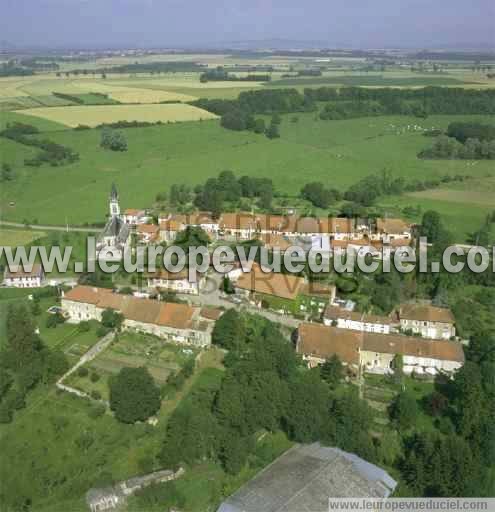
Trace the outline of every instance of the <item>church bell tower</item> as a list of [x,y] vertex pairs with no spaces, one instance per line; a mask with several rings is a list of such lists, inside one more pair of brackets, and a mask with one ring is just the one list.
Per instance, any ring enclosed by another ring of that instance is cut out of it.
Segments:
[[110,216],[113,217],[119,217],[120,215],[120,210],[118,193],[116,187],[114,183],[112,183],[109,207],[110,205]]

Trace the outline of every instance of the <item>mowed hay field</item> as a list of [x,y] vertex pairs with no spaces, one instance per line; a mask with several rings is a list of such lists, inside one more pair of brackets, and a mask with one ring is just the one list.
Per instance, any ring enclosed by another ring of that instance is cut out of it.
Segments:
[[215,119],[215,115],[202,109],[186,104],[176,103],[178,104],[134,105],[74,106],[28,109],[22,111],[22,114],[43,118],[71,127],[82,125],[94,127],[104,123],[112,123],[120,121],[171,122],[192,121]]

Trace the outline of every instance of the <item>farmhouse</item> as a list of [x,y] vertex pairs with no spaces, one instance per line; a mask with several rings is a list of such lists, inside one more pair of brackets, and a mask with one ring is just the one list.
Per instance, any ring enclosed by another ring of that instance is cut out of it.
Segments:
[[323,321],[326,326],[335,326],[342,329],[346,329],[387,334],[391,333],[392,322],[391,318],[385,316],[373,315],[347,310],[338,306],[328,305],[325,310],[323,316]]
[[333,447],[325,447],[318,443],[308,445],[295,445],[278,458],[226,500],[219,507],[218,512],[280,512],[299,512],[304,511],[329,512],[329,498],[347,497],[376,498],[387,498],[394,490],[397,483],[387,472],[355,455]]
[[201,276],[194,282],[189,281],[188,272],[186,268],[183,271],[174,273],[162,269],[156,272],[147,274],[148,288],[156,288],[160,290],[167,290],[178,293],[197,294],[199,293],[200,285],[202,281]]
[[130,246],[130,226],[125,223],[121,215],[118,194],[115,184],[112,184],[109,204],[110,216],[103,230],[98,237],[96,247],[99,259],[111,261],[121,260]]
[[219,220],[214,219],[209,212],[197,212],[190,214],[162,214],[159,216],[160,234],[160,239],[167,242],[175,240],[178,232],[183,231],[187,226],[199,227],[205,231],[211,238],[216,239],[218,235],[219,227]]
[[146,244],[157,242],[159,238],[159,226],[154,224],[138,224],[136,231],[138,239],[141,243]]
[[401,330],[414,333],[419,334],[423,337],[433,339],[443,339],[448,340],[455,336],[455,319],[450,309],[418,304],[401,304],[397,312],[397,318],[400,323]]
[[376,239],[386,241],[396,239],[411,239],[412,233],[411,225],[405,222],[404,220],[396,218],[378,218],[376,222],[376,231],[374,237]]
[[139,224],[143,224],[147,222],[149,218],[148,218],[144,209],[126,209],[122,217],[124,222],[132,226],[135,226]]
[[33,264],[30,271],[24,266],[9,269],[8,267],[5,269],[3,282],[5,286],[20,288],[35,288],[41,286],[44,278],[44,274],[42,266],[39,264]]
[[404,373],[420,375],[435,375],[439,373],[452,374],[464,365],[464,355],[462,345],[456,342],[441,340],[434,343],[414,337],[409,336],[355,331],[316,324],[305,323],[300,325],[298,332],[297,352],[301,354],[311,367],[321,364],[335,354],[356,375],[362,372],[385,374],[392,373],[392,363],[396,354],[403,357]]
[[121,313],[124,318],[122,327],[154,335],[173,342],[202,346],[207,346],[211,344],[211,333],[214,322],[207,318],[202,317],[200,308],[181,304],[163,302],[119,294],[107,289],[85,286],[77,286],[65,294],[62,300],[62,309],[68,316],[68,321],[74,323],[90,320],[101,320],[103,312],[107,309],[112,309]]
[[219,220],[219,236],[222,238],[232,238],[240,240],[248,240],[254,238],[258,231],[257,226],[257,222],[255,216],[250,213],[239,212],[237,213],[226,213],[222,214]]

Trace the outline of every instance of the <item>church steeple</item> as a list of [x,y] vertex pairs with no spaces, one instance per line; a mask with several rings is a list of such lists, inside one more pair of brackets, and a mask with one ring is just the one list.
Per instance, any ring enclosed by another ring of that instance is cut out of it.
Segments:
[[119,197],[115,183],[112,183],[110,197],[110,213],[111,217],[116,217],[120,215]]

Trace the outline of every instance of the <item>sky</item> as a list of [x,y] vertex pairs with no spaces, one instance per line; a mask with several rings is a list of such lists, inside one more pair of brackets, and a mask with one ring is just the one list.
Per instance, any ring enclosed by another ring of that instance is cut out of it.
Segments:
[[144,47],[217,46],[236,41],[262,41],[267,40],[318,41],[332,47],[366,48],[401,47],[422,48],[488,45],[495,47],[495,0],[489,0],[52,0],[0,0],[0,40],[22,47],[86,47],[127,46]]

